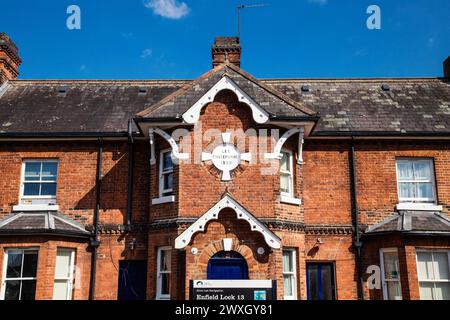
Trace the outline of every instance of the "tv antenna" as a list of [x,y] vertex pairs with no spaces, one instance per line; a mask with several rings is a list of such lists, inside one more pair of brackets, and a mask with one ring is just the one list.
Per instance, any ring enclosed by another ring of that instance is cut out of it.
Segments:
[[248,5],[240,5],[237,7],[237,11],[238,27],[238,33],[237,35],[239,39],[240,37],[241,22],[240,19],[240,11],[243,9],[254,8],[261,7],[265,7],[269,5],[267,4],[252,4]]

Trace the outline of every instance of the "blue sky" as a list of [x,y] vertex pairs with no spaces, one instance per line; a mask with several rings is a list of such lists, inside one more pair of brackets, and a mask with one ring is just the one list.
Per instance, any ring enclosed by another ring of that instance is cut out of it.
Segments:
[[[269,3],[268,7],[243,10],[241,40],[243,48],[242,68],[255,76],[268,78],[364,77],[442,76],[442,63],[450,53],[450,0],[297,0],[126,0],[20,0],[21,5],[13,1],[4,1],[1,6],[0,30],[9,34],[18,46],[23,61],[20,78],[45,79],[162,79],[195,78],[211,68],[211,45],[215,36],[236,34],[236,8],[238,4]],[[382,30],[368,30],[366,8],[373,3],[381,8]],[[70,30],[66,28],[67,6],[77,4],[81,10],[81,30]]]

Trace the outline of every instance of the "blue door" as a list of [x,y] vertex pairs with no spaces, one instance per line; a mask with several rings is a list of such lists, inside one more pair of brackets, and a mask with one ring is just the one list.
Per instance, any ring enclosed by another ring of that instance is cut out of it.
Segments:
[[332,263],[307,263],[307,294],[308,300],[335,300],[335,289],[334,272],[334,268]]
[[146,300],[146,289],[147,267],[147,261],[133,261],[119,261],[119,267],[118,300]]
[[209,260],[207,270],[207,279],[212,280],[235,280],[248,279],[248,267],[244,257],[238,253],[233,251],[227,252],[222,251],[216,254]]

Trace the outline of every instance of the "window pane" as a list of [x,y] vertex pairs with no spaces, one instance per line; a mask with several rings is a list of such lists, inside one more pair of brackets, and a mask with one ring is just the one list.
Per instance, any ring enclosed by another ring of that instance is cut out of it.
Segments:
[[433,283],[421,283],[419,284],[420,290],[420,296],[421,300],[433,300]]
[[284,250],[283,253],[283,272],[292,272],[294,271],[293,262],[293,253],[292,251]]
[[307,268],[308,278],[309,299],[312,300],[318,300],[320,299],[319,294],[319,289],[318,272],[318,268],[317,264],[312,266],[308,266]]
[[55,178],[56,178],[57,168],[57,162],[43,162],[42,167],[42,176],[49,176]]
[[26,162],[25,165],[25,176],[26,180],[35,180],[39,179],[40,174],[41,170],[41,162]]
[[171,152],[167,152],[163,154],[163,169],[164,171],[168,170],[172,170],[173,168],[173,164],[171,156]]
[[72,261],[72,251],[68,250],[58,250],[56,259],[55,276],[56,279],[64,278],[68,278],[71,276],[70,272]]
[[19,252],[8,252],[7,273],[6,277],[9,278],[17,278],[21,277],[22,254],[22,251],[17,251]]
[[402,198],[412,198],[416,197],[414,195],[415,184],[413,183],[406,183],[403,182],[399,183],[399,197]]
[[294,280],[292,275],[283,275],[284,291],[284,296],[286,296],[293,297],[294,295],[293,280]]
[[410,161],[400,160],[402,161],[398,161],[397,166],[399,180],[412,180],[413,178],[413,169],[412,162]]
[[170,271],[170,252],[167,250],[161,250],[160,253],[160,271]]
[[448,254],[445,252],[437,252],[433,253],[434,266],[433,271],[434,269],[435,280],[448,280],[450,279],[449,274],[449,267]]
[[422,160],[420,161],[414,161],[414,175],[416,180],[419,179],[427,179],[431,180],[432,179],[431,160]]
[[432,183],[417,183],[417,197],[420,198],[425,198],[432,199],[434,198],[433,193]]
[[41,186],[41,195],[44,196],[56,196],[56,183],[43,183]]
[[53,296],[53,300],[67,300],[69,299],[68,294],[68,281],[64,280],[55,280],[54,287]]
[[164,295],[168,295],[170,291],[169,290],[169,278],[170,274],[166,273],[162,273],[164,274],[160,274],[161,286],[160,285],[161,290],[160,294]]
[[388,299],[391,300],[402,300],[401,286],[399,281],[391,281],[387,282],[387,289]]
[[22,277],[36,277],[37,272],[37,268],[38,254],[34,252],[25,251],[24,257],[23,268],[23,272]]
[[280,169],[281,171],[290,172],[290,154],[286,152],[281,152],[282,154],[282,158],[280,162]]
[[24,280],[22,281],[21,300],[35,300],[36,282],[36,280]]
[[289,175],[281,174],[280,177],[280,188],[281,192],[290,194],[291,193],[290,186],[290,177]]
[[431,253],[429,252],[419,252],[418,254],[417,252],[418,269],[419,279],[422,280],[429,280],[434,279],[432,264],[432,260]]
[[435,290],[434,299],[437,300],[450,300],[450,283],[446,282],[437,282],[439,283],[435,283]]
[[5,294],[4,300],[19,300],[20,286],[20,281],[15,281],[6,281]]
[[174,189],[173,188],[173,173],[169,173],[171,174],[167,174],[163,175],[164,185],[164,190]]
[[332,277],[332,269],[331,265],[322,265],[321,272],[322,270],[322,283],[323,289],[322,287],[323,293],[323,299],[326,300],[332,300],[333,298]]
[[399,264],[397,252],[385,252],[383,253],[384,259],[384,265],[385,279],[399,279]]
[[39,195],[40,184],[38,183],[25,183],[24,186],[24,190],[23,195],[26,196],[39,196],[40,194]]

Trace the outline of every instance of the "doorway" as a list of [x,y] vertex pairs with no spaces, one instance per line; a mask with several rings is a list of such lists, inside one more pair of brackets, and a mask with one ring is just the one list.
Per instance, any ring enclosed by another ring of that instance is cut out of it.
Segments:
[[207,270],[207,279],[212,280],[243,280],[248,279],[248,267],[244,257],[238,253],[233,251],[228,252],[222,251],[217,253],[209,259]]
[[118,300],[146,300],[147,265],[147,261],[130,261],[125,260],[119,262],[118,296]]
[[335,300],[335,286],[334,267],[333,263],[307,263],[307,296],[308,300]]

